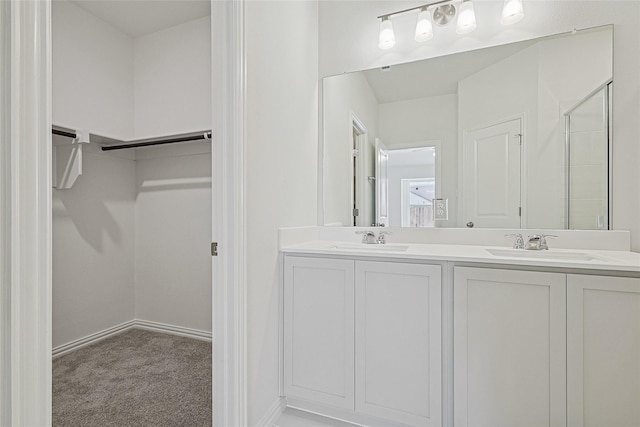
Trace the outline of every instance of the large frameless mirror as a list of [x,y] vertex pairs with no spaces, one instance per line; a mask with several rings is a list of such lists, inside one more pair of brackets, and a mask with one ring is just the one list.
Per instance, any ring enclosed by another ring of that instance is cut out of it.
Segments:
[[323,78],[323,175],[324,225],[362,226],[528,228],[610,229],[610,138],[612,78],[612,25],[386,67]]

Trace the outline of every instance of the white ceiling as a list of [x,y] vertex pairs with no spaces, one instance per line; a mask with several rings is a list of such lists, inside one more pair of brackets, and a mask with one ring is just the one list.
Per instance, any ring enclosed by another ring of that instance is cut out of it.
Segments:
[[132,37],[136,37],[148,34],[184,23],[195,19],[210,15],[210,0],[75,0],[73,3]]
[[392,66],[387,70],[373,69],[363,72],[380,103],[385,103],[457,93],[457,85],[459,81],[537,42],[537,40],[532,40],[461,53]]

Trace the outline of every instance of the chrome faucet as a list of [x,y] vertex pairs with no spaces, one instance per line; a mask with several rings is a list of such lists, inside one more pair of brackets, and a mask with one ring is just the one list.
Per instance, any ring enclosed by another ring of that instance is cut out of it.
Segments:
[[530,250],[548,250],[549,248],[546,239],[549,238],[555,238],[559,237],[555,235],[536,234],[528,236],[528,240],[525,249]]
[[377,238],[377,243],[380,244],[385,244],[386,242],[385,235],[388,235],[393,233],[389,231],[383,231],[381,230]]
[[373,231],[367,230],[369,231],[356,231],[356,234],[363,234],[362,238],[361,243],[366,244],[375,244],[379,243],[376,238],[375,234]]
[[505,237],[515,238],[515,240],[513,246],[514,249],[524,249],[524,242],[522,234],[518,233],[514,233],[512,234],[506,234]]

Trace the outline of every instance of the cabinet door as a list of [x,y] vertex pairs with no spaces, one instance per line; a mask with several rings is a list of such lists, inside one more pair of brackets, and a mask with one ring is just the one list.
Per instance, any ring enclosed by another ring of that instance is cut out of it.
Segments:
[[284,388],[286,396],[299,398],[351,410],[354,405],[354,260],[324,259],[286,256],[284,270]]
[[568,422],[570,426],[640,426],[640,279],[576,275],[568,275]]
[[454,271],[454,422],[456,426],[537,426],[562,426],[566,424],[566,278],[565,274],[456,267]]
[[382,262],[356,262],[356,411],[412,426],[441,426],[441,274],[439,266]]

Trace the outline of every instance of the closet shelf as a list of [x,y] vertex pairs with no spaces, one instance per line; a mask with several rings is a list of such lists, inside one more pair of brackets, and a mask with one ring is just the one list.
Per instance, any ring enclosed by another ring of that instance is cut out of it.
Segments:
[[72,139],[70,144],[55,143],[53,149],[53,187],[57,189],[70,189],[82,172],[82,145],[91,142],[101,145],[101,150],[106,151],[126,149],[202,140],[210,140],[212,135],[211,130],[179,134],[167,136],[128,141],[124,141],[93,134],[90,134],[88,130],[73,129],[52,125],[52,134]]

